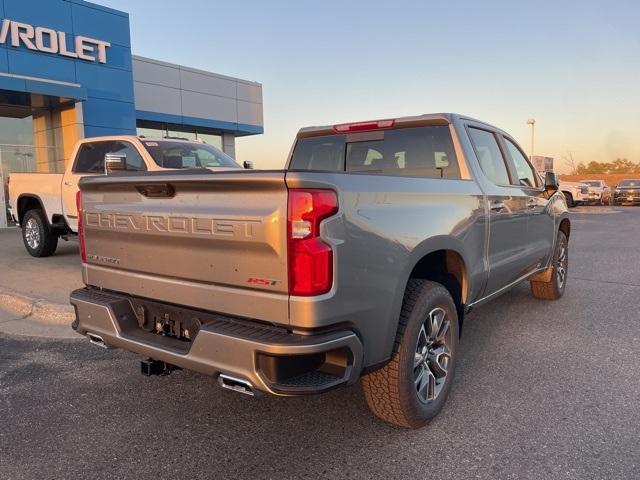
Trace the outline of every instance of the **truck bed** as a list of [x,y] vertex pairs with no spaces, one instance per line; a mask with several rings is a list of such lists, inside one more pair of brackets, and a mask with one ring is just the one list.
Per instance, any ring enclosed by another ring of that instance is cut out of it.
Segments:
[[15,215],[17,215],[17,203],[21,195],[26,194],[31,194],[37,196],[41,202],[49,219],[54,215],[63,213],[61,194],[61,186],[64,174],[46,173],[13,173],[10,175],[9,188],[9,202]]

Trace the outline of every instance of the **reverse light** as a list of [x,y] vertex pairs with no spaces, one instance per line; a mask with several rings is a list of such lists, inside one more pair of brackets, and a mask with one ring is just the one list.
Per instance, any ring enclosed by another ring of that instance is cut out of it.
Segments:
[[87,263],[86,249],[85,244],[84,232],[83,219],[82,200],[82,196],[81,191],[78,190],[76,194],[76,201],[78,220],[77,232],[78,236],[80,249],[81,259],[82,263]]
[[310,296],[322,294],[330,290],[333,282],[333,253],[331,247],[320,239],[320,223],[325,219],[335,214],[338,210],[337,194],[333,191],[321,189],[290,189],[288,195],[288,249],[289,271],[289,291],[290,295]]
[[349,123],[334,125],[334,131],[337,133],[346,133],[367,131],[392,128],[395,123],[395,119],[382,119],[384,120],[365,121],[363,122]]

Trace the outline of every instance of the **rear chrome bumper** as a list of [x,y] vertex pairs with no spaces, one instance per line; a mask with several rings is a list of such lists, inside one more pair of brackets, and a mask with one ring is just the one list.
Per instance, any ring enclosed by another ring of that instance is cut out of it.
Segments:
[[[222,374],[249,382],[256,390],[279,395],[300,395],[324,392],[343,384],[356,382],[362,369],[362,344],[354,331],[344,330],[305,335],[290,332],[285,329],[257,322],[150,301],[117,293],[93,289],[79,289],[71,293],[70,302],[75,307],[76,317],[73,327],[79,334],[93,338],[99,337],[107,347],[115,347],[138,353],[179,367],[196,371],[217,378]],[[163,309],[176,320],[197,318],[202,325],[191,342],[147,331],[140,327],[140,306],[146,305],[157,312]]]

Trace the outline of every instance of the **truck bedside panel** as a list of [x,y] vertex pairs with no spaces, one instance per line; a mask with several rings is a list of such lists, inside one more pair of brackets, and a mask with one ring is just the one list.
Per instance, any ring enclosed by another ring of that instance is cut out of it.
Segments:
[[9,192],[9,203],[16,218],[19,216],[18,203],[19,197],[24,196],[31,196],[37,198],[41,201],[47,219],[50,223],[54,215],[63,213],[61,198],[61,187],[63,179],[63,174],[31,173],[15,173],[10,175]]

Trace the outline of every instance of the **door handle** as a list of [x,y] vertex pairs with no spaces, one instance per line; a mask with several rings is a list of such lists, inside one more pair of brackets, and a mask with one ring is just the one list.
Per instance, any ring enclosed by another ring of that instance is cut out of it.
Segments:
[[492,211],[499,212],[505,209],[505,206],[503,202],[499,201],[495,201],[490,204],[490,208]]
[[527,202],[527,207],[530,209],[532,209],[536,207],[537,203],[535,199],[529,199]]
[[74,184],[72,182],[66,181],[65,180],[64,185],[70,187],[74,186]]

